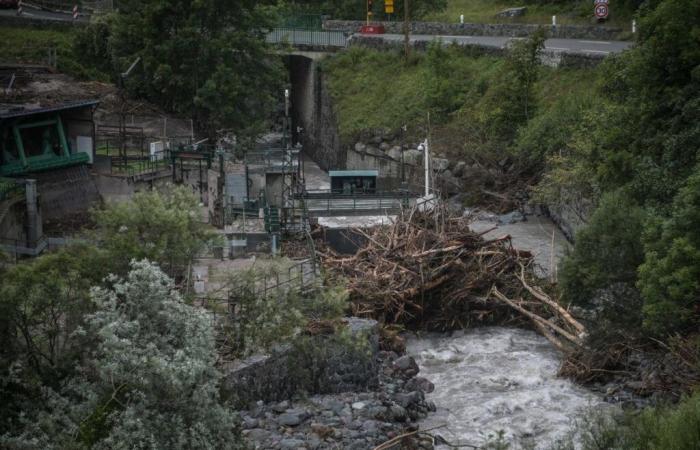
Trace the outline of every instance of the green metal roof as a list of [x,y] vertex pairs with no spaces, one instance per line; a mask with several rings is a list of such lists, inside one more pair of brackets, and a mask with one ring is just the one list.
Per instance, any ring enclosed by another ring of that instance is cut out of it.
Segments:
[[378,177],[378,170],[373,170],[333,170],[329,171],[329,175],[331,178],[336,177]]

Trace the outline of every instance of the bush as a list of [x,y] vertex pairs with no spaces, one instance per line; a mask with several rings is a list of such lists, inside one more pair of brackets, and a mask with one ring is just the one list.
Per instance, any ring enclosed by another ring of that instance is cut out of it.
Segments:
[[111,278],[112,288],[93,290],[91,295],[97,311],[86,316],[84,329],[76,332],[95,342],[95,350],[85,355],[80,376],[75,378],[57,393],[45,390],[43,410],[19,437],[0,437],[0,445],[4,448],[160,448],[178,449],[199,448],[241,448],[233,414],[218,403],[218,381],[221,374],[214,368],[217,357],[211,319],[204,310],[186,305],[175,290],[173,281],[151,262],[133,262],[126,280]]
[[[580,420],[576,425],[572,438],[553,447],[557,449],[606,450],[614,449],[629,450],[697,450],[700,442],[700,391],[684,399],[675,406],[648,408],[640,412],[629,411],[617,417],[594,411]],[[579,444],[574,446],[574,440],[578,440]]]
[[[322,287],[318,286],[319,290],[310,296],[302,295],[295,286],[297,280],[293,277],[288,279],[288,270],[292,263],[288,260],[280,260],[261,266],[255,266],[247,270],[237,272],[231,276],[228,283],[229,299],[235,306],[232,330],[233,353],[239,355],[247,355],[260,351],[267,351],[275,344],[287,341],[291,338],[300,334],[310,320],[335,320],[343,316],[347,305],[347,292],[339,286]],[[278,280],[282,283],[278,286],[272,287]],[[264,293],[261,286],[270,287]]]
[[589,304],[594,292],[616,283],[623,283],[634,285],[638,268],[644,258],[641,237],[645,215],[644,211],[621,190],[605,195],[586,227],[577,233],[575,249],[563,259],[561,274],[561,285],[564,297],[568,301],[577,304]]
[[199,202],[189,189],[183,186],[168,186],[166,192],[150,191],[135,194],[129,202],[112,204],[103,210],[94,211],[94,216],[97,227],[97,238],[110,256],[111,273],[125,274],[132,259],[147,259],[156,263],[170,276],[177,278],[183,275],[188,263],[212,236],[200,219]]
[[639,286],[644,298],[645,328],[654,333],[662,335],[675,332],[683,332],[696,329],[700,319],[700,167],[699,165],[675,198],[671,217],[666,220],[655,220],[650,223],[644,238],[645,259],[639,270]]

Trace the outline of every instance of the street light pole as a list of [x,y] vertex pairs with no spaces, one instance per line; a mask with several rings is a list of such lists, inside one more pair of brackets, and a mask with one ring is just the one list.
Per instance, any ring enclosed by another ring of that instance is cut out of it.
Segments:
[[420,144],[419,149],[424,152],[424,161],[425,183],[425,197],[427,198],[430,193],[430,181],[429,152],[429,145],[427,137],[424,142]]

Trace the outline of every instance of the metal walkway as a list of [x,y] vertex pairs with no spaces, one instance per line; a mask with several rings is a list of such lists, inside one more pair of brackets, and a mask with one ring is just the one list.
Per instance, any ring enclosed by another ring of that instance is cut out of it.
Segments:
[[347,193],[335,192],[328,190],[306,191],[296,195],[295,199],[304,200],[309,217],[323,217],[369,215],[376,215],[395,214],[412,205],[420,195],[410,191],[403,190]]

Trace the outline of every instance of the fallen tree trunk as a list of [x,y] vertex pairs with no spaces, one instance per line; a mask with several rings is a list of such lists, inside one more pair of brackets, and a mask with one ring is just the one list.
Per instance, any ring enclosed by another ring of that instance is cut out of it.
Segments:
[[356,231],[366,238],[366,244],[352,257],[341,257],[328,248],[317,252],[327,270],[347,281],[354,314],[375,318],[387,324],[396,324],[411,328],[446,330],[475,324],[530,323],[561,350],[582,347],[586,328],[540,286],[534,274],[532,253],[513,248],[510,236],[502,236],[495,239],[484,239],[483,233],[475,233],[469,227],[469,219],[450,215],[446,208],[442,205],[427,213],[413,209],[400,214],[391,225]]

